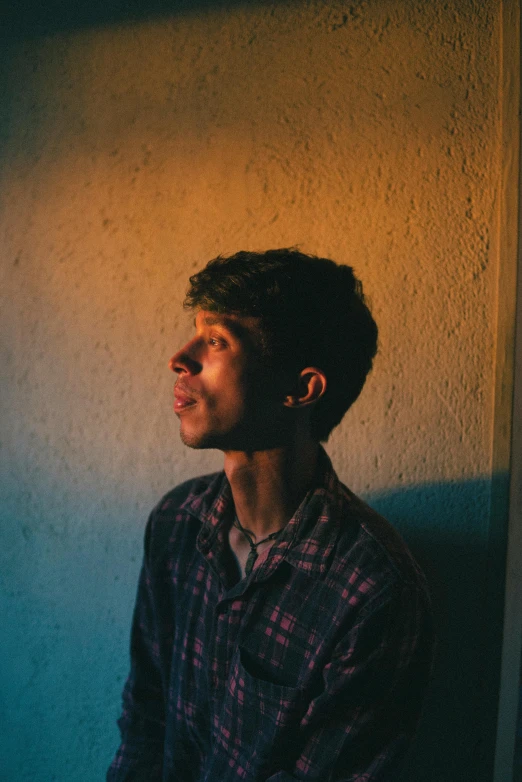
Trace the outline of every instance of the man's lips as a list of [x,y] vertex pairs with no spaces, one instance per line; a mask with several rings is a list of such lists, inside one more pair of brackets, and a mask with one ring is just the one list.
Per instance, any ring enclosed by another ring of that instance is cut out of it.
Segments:
[[197,400],[194,396],[192,391],[189,391],[183,387],[176,385],[174,388],[174,408],[175,412],[180,412],[196,404]]

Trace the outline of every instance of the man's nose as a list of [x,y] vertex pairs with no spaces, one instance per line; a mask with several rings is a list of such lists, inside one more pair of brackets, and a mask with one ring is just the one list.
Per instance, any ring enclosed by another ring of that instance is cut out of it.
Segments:
[[197,351],[194,339],[187,344],[176,353],[172,357],[169,362],[169,368],[174,372],[178,374],[197,374],[201,369],[201,365],[197,358]]

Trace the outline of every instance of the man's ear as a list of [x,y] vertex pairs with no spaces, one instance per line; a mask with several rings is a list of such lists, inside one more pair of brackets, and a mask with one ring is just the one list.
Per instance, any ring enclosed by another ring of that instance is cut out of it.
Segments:
[[326,375],[322,370],[315,367],[307,367],[299,373],[297,385],[297,393],[285,396],[284,406],[294,408],[299,408],[314,403],[324,395],[327,385]]

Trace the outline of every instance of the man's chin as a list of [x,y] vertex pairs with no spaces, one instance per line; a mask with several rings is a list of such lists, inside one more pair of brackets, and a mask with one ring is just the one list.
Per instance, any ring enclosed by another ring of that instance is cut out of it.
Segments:
[[250,450],[250,444],[247,438],[239,433],[234,431],[218,432],[202,432],[192,431],[182,425],[180,429],[180,438],[183,444],[192,449],[214,449],[223,451],[234,450]]
[[185,433],[182,430],[180,433],[180,438],[183,444],[188,447],[196,449],[204,448],[206,446],[202,443],[201,439]]
[[214,449],[220,447],[216,443],[216,438],[211,435],[187,431],[181,426],[180,433],[180,438],[183,444],[188,447],[194,449],[208,449],[206,448]]
[[281,428],[277,433],[265,431],[254,436],[253,430],[240,431],[242,430],[229,431],[225,433],[211,432],[197,432],[188,430],[181,425],[180,432],[180,438],[183,444],[192,449],[212,449],[224,451],[252,451],[267,450],[288,445],[289,441],[284,432]]

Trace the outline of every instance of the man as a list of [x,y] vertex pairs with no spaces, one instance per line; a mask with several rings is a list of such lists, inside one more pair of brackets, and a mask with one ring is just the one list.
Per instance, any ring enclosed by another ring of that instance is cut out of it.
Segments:
[[224,452],[224,472],[188,481],[165,496],[150,516],[132,631],[130,675],[125,687],[120,747],[108,773],[109,782],[289,782],[293,780],[369,782],[394,779],[415,727],[431,664],[432,636],[429,603],[423,578],[396,531],[340,483],[321,444],[360,393],[376,352],[377,329],[351,268],[289,249],[260,253],[241,252],[229,258],[217,258],[191,278],[186,304],[196,312],[194,337],[170,359],[176,376],[174,409],[180,420],[182,442],[192,448],[217,448]]

